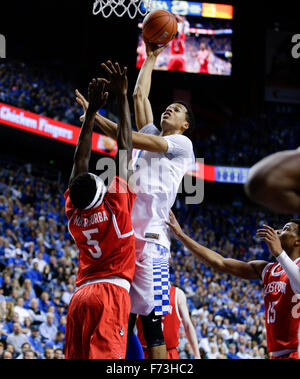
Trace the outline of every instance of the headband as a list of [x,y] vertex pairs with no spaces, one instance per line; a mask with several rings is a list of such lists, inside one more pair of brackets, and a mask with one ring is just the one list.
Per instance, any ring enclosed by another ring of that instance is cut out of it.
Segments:
[[[87,210],[99,205],[102,203],[103,199],[107,189],[105,185],[103,180],[99,177],[92,173],[89,173],[90,176],[94,177],[96,184],[96,193],[92,201],[91,202],[84,210]],[[101,194],[101,198],[99,199],[100,194]]]

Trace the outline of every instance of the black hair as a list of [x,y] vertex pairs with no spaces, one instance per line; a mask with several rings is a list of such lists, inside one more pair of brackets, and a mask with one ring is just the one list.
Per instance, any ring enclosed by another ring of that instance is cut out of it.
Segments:
[[184,134],[191,134],[191,133],[195,127],[195,117],[193,112],[191,108],[188,104],[183,101],[174,101],[174,103],[183,105],[186,109],[187,110],[186,115],[186,119],[189,124],[189,127]]
[[95,180],[92,176],[87,173],[83,173],[75,177],[71,182],[69,186],[69,195],[72,203],[75,207],[79,209],[83,209],[87,207],[92,201],[95,195],[97,189]]
[[290,222],[294,223],[298,225],[298,234],[300,237],[300,219],[292,219],[288,222]]

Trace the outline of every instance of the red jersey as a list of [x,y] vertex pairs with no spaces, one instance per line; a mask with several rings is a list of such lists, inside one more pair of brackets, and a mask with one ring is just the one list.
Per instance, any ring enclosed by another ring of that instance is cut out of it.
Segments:
[[[163,333],[166,345],[167,350],[173,349],[177,347],[179,343],[179,329],[181,322],[181,320],[178,308],[178,292],[176,287],[170,286],[170,309],[167,315],[162,316],[162,323]],[[143,334],[142,325],[140,318],[138,318],[137,323],[138,337],[143,347],[147,347],[146,342]]]
[[[298,346],[298,338],[297,338],[300,316],[300,294],[295,293],[292,288],[289,279],[287,275],[278,262],[267,264],[263,272],[265,314],[267,338],[268,352],[276,352],[283,353],[287,350],[297,350]],[[298,266],[300,262],[300,257],[295,261]]]
[[73,238],[79,250],[79,262],[78,272],[76,280],[76,286],[79,286],[88,280],[104,278],[115,276],[126,279],[131,283],[133,279],[135,268],[135,245],[134,234],[131,221],[131,211],[136,195],[135,193],[131,192],[127,182],[119,177],[115,177],[112,182],[100,205],[87,210],[76,209],[71,202],[69,195],[69,189],[67,189],[64,196],[66,201],[65,209],[68,220],[69,231]]

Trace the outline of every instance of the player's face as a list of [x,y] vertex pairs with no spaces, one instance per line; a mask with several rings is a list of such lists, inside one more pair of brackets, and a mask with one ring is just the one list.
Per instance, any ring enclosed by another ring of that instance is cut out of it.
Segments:
[[296,240],[300,240],[299,233],[298,235],[298,230],[299,226],[296,223],[290,222],[286,224],[285,224],[283,228],[279,231],[278,232],[281,243],[283,248],[288,247],[292,247],[294,244]]
[[173,129],[175,130],[179,130],[185,125],[189,126],[188,125],[186,118],[187,108],[183,105],[178,103],[174,103],[174,104],[169,105],[164,112],[161,117],[161,126],[164,131]]

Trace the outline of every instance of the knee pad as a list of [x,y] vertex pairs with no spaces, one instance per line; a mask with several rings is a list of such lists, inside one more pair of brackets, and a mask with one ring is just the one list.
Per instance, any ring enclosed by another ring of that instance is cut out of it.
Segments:
[[147,316],[140,316],[142,324],[144,336],[147,343],[147,347],[149,348],[157,346],[160,346],[165,344],[165,342],[162,329],[161,316],[156,316],[155,313],[154,308],[153,311]]

